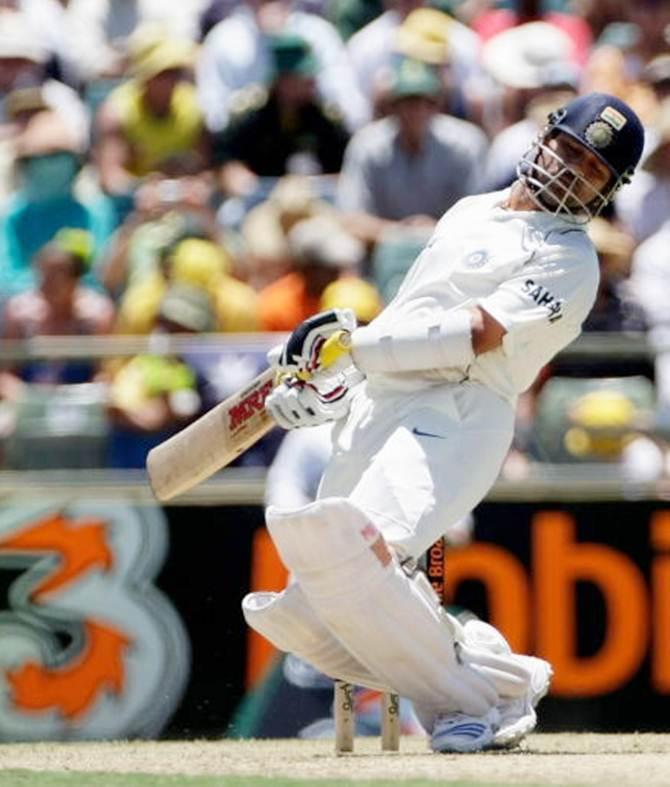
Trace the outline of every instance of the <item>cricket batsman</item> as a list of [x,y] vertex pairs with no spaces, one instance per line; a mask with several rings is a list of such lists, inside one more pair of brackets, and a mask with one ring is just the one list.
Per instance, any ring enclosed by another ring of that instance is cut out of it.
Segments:
[[[452,523],[466,516],[485,496],[496,479],[512,441],[516,400],[553,356],[577,337],[596,297],[599,261],[584,228],[630,179],[642,154],[645,132],[631,107],[612,95],[592,94],[579,97],[556,111],[517,166],[517,180],[504,191],[463,198],[444,215],[392,301],[368,326],[356,328],[350,312],[335,310],[313,316],[296,329],[281,350],[277,368],[282,378],[265,406],[281,426],[289,430],[335,420],[332,455],[315,502],[295,510],[268,508],[267,527],[293,580],[282,593],[252,593],[242,601],[246,622],[282,650],[294,653],[332,677],[410,698],[436,752],[467,752],[515,746],[536,726],[536,705],[550,687],[551,665],[542,659],[513,653],[501,633],[482,621],[459,622],[442,608],[424,576],[410,568]],[[334,376],[339,384],[325,392],[318,382]]]

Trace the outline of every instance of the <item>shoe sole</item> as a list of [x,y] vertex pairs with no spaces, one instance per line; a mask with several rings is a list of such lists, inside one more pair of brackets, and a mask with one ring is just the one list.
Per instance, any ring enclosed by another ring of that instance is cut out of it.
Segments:
[[[517,747],[525,737],[533,731],[537,724],[537,716],[534,709],[544,696],[548,693],[553,675],[553,670],[548,662],[542,662],[538,659],[538,667],[542,668],[544,674],[542,682],[538,688],[531,692],[531,706],[528,713],[520,718],[517,722],[503,731],[499,731],[494,735],[493,740],[488,749],[511,749]],[[531,688],[533,683],[531,678]]]
[[526,736],[534,730],[537,724],[537,716],[532,708],[530,713],[520,718],[515,724],[501,732],[495,734],[491,743],[488,748],[493,749],[509,749],[516,748]]

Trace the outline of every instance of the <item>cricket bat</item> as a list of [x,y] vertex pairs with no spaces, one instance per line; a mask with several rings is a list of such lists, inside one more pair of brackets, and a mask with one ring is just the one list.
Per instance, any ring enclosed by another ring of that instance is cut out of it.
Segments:
[[161,501],[167,501],[195,486],[232,461],[263,437],[276,424],[264,408],[265,400],[274,387],[275,369],[269,368],[256,377],[250,384],[214,407],[198,419],[150,451],[147,458],[147,467],[150,483],[156,497]]

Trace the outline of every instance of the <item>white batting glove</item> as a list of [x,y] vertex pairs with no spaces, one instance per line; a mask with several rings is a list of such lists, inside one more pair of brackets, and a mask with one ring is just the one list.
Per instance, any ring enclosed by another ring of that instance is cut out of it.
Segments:
[[293,375],[303,380],[310,379],[316,372],[328,370],[333,373],[351,365],[348,338],[356,326],[356,319],[352,309],[334,309],[311,316],[295,329],[284,346],[278,362],[278,369],[280,373]]
[[268,363],[271,367],[277,367],[280,358],[284,348],[284,344],[277,344],[267,351],[266,356]]
[[314,426],[341,419],[347,415],[351,404],[351,389],[343,384],[337,386],[327,393],[320,392],[315,386],[293,376],[289,376],[277,385],[265,401],[265,408],[279,425],[286,430]]

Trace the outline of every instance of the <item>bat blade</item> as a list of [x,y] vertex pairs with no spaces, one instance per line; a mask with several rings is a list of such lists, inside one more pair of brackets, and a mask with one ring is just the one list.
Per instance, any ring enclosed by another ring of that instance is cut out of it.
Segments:
[[147,458],[147,469],[152,489],[159,500],[167,501],[197,485],[228,464],[254,444],[276,424],[265,410],[264,402],[274,385],[274,369],[267,369],[255,378],[248,386],[224,400],[188,426],[151,450]]

